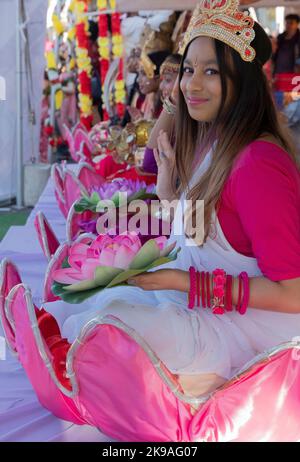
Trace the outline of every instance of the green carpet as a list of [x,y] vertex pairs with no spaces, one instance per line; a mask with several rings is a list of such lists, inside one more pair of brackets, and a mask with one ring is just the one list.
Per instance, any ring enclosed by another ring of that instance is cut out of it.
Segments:
[[0,212],[0,241],[1,241],[10,227],[10,226],[14,226],[18,225],[20,226],[25,225],[26,222],[29,215],[31,211],[31,209],[24,209],[26,210],[18,211]]

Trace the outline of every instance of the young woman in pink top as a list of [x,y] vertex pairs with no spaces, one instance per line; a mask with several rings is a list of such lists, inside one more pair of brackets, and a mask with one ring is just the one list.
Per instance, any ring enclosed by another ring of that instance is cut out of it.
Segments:
[[[68,317],[68,306],[62,301],[47,304],[46,309],[56,317],[64,335],[69,341],[74,339],[82,327],[94,316],[112,314],[139,333],[177,379],[185,392],[197,396],[215,389],[236,374],[239,369],[257,354],[299,335],[300,331],[300,176],[292,146],[278,122],[277,115],[262,66],[271,56],[271,44],[263,29],[250,18],[238,11],[236,0],[222,0],[216,4],[205,2],[201,14],[196,12],[187,35],[180,73],[180,86],[176,118],[176,146],[173,150],[165,130],[160,133],[156,155],[158,170],[157,192],[161,199],[181,200],[176,210],[170,242],[176,241],[182,249],[176,261],[168,264],[162,269],[141,275],[128,282],[132,286],[107,289],[87,301],[79,314]],[[196,214],[196,200],[204,200],[204,235],[192,234],[190,226],[178,233],[184,217],[183,208],[185,198],[193,201],[192,216]],[[238,24],[237,31],[232,24]]]

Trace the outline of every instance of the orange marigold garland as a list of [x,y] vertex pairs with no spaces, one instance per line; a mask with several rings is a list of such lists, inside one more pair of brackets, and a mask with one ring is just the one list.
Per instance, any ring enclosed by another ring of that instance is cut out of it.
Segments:
[[87,129],[91,128],[93,118],[92,111],[92,94],[91,81],[92,67],[91,60],[89,56],[89,28],[87,16],[85,14],[88,10],[88,0],[75,0],[75,9],[76,24],[75,28],[76,34],[76,53],[78,72],[78,81],[80,117],[80,121],[85,125]]

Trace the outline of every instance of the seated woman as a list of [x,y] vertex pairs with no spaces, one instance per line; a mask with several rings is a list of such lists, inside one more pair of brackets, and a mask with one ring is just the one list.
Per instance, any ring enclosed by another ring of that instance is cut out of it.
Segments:
[[114,174],[111,178],[115,178],[119,176],[130,179],[139,179],[148,182],[156,182],[157,166],[153,153],[153,149],[157,148],[157,140],[160,130],[167,130],[170,136],[172,136],[172,124],[173,118],[176,108],[176,104],[178,88],[178,82],[176,82],[179,72],[181,60],[181,55],[177,54],[173,54],[168,56],[161,67],[160,74],[161,78],[160,87],[161,97],[163,104],[163,110],[151,132],[150,137],[145,150],[142,167],[133,167],[124,171],[120,171]]
[[[175,241],[182,249],[176,261],[168,264],[162,269],[142,274],[127,282],[131,285],[107,289],[83,303],[79,314],[70,315],[69,306],[61,301],[45,304],[46,309],[54,315],[64,335],[72,342],[84,324],[98,314],[115,316],[139,333],[187,392],[199,395],[212,390],[233,377],[237,371],[257,354],[299,335],[300,323],[300,174],[286,131],[281,128],[262,66],[268,60],[271,53],[270,41],[262,28],[250,18],[238,13],[236,2],[228,2],[231,8],[221,10],[224,20],[208,28],[200,12],[188,33],[179,76],[180,86],[176,116],[176,146],[174,150],[165,131],[158,138],[158,150],[155,154],[158,166],[157,192],[161,199],[179,199],[170,243]],[[218,15],[218,3],[208,11],[211,20]],[[233,19],[238,22],[238,36],[232,32]],[[190,200],[193,207],[185,212],[186,199]],[[200,213],[202,204],[204,199],[204,224]],[[194,225],[191,216],[197,220],[198,226]]]
[[[138,82],[140,91],[145,97],[140,109],[133,108],[129,111],[133,120],[135,120],[143,118],[147,120],[157,119],[161,113],[162,105],[159,87],[160,85],[160,68],[169,53],[164,51],[150,53],[148,56],[141,58],[138,78]],[[124,162],[119,162],[117,156],[110,155],[101,160],[96,166],[96,169],[99,174],[105,178],[108,178],[118,172],[118,171],[126,169],[128,165]]]

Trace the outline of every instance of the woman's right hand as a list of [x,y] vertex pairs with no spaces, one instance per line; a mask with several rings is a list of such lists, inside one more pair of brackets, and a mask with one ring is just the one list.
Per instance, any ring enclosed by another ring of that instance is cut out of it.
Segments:
[[157,179],[156,192],[160,200],[167,200],[172,201],[175,197],[175,193],[172,186],[171,177],[172,177],[171,173],[174,167],[175,163],[175,153],[173,148],[170,143],[168,136],[166,132],[162,130],[160,130],[157,140],[158,149],[154,149],[154,155],[158,168]]

